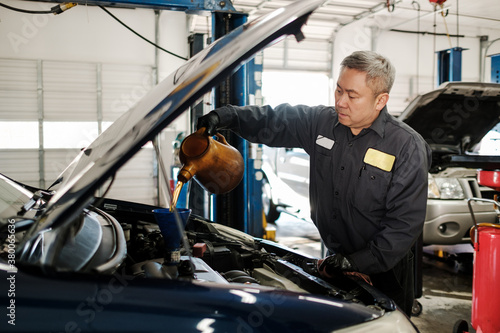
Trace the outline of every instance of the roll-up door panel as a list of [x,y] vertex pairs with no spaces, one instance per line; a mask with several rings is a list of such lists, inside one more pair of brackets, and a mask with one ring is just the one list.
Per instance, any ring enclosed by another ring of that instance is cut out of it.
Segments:
[[131,201],[135,201],[147,204],[155,204],[157,195],[156,190],[155,178],[153,176],[153,166],[154,150],[151,148],[142,148],[140,152],[137,154],[120,169],[107,196],[107,197],[112,198]]
[[[153,86],[153,71],[151,66],[145,65],[82,63],[39,60],[22,60],[0,59],[0,121],[9,126],[8,122],[21,121],[34,124],[37,129],[41,116],[43,121],[43,132],[29,139],[33,141],[28,147],[45,147],[42,154],[36,149],[24,148],[7,145],[4,149],[0,149],[0,172],[18,181],[37,187],[41,184],[48,188],[81,150],[80,143],[95,135],[65,139],[66,135],[75,135],[76,130],[70,133],[61,129],[74,127],[86,133],[89,122],[97,124],[101,120],[106,123],[114,121],[144,96]],[[157,196],[156,181],[154,175],[154,150],[148,146],[135,156],[119,171],[108,196],[113,198],[155,204]],[[45,142],[39,143],[38,137],[43,137]],[[44,183],[39,178],[42,170]]]
[[38,159],[39,151],[36,149],[20,149],[18,150],[0,150],[0,173],[1,173],[15,180],[20,181],[28,185],[39,187],[39,166]]
[[44,112],[44,119],[50,121],[97,121],[97,64],[51,62],[43,61],[43,68]]
[[78,154],[81,151],[78,149],[46,149],[44,154],[45,160],[45,178],[47,187],[49,187]]
[[114,121],[122,114],[139,101],[152,88],[153,78],[152,68],[150,66],[130,65],[126,65],[103,64],[102,69],[102,94],[103,116],[103,121]]
[[0,116],[1,120],[34,120],[38,119],[37,96],[37,62],[33,60],[22,60],[0,59]]

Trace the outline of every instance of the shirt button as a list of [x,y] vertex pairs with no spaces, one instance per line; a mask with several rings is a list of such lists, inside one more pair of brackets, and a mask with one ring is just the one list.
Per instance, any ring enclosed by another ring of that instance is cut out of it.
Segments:
[[348,144],[349,147],[352,147],[353,144],[350,142]]
[[339,192],[337,191],[334,192],[335,195],[339,195]]
[[340,170],[344,170],[346,168],[343,166],[341,166]]
[[372,175],[370,178],[371,180],[375,180],[376,177]]

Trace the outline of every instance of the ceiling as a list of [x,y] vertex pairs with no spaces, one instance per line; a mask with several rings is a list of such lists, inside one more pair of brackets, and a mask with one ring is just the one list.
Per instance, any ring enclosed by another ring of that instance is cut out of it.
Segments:
[[[500,37],[500,0],[444,0],[441,6],[430,0],[330,0],[312,14],[307,24],[302,30],[306,39],[300,43],[293,42],[293,36],[264,50],[264,69],[274,71],[303,71],[324,73],[330,76],[334,76],[333,51],[336,36],[343,28],[357,22],[364,27],[372,27],[380,30],[377,32],[390,31],[405,32],[407,36],[418,33],[425,35],[449,36],[450,44],[456,44],[451,39],[461,36],[475,39],[479,36],[488,36],[490,43]],[[233,5],[237,11],[249,14],[249,20],[290,4],[296,0],[232,0]],[[414,93],[409,83],[402,78],[400,84],[400,94],[393,94],[391,107],[393,112],[402,111],[406,105],[408,96]],[[427,82],[421,78],[420,90],[425,90]],[[435,82],[430,78],[428,84]]]
[[[436,5],[428,0],[327,0],[323,6],[314,12],[302,30],[306,38],[304,42],[298,43],[285,41],[265,50],[265,68],[279,70],[296,70],[317,71],[327,73],[331,72],[332,45],[337,33],[344,27],[359,21],[366,27],[372,27],[384,31],[398,31],[402,32],[454,37],[459,36],[476,38],[483,35],[500,36],[500,0],[445,0],[442,5]],[[233,0],[232,4],[238,12],[247,13],[250,20],[290,4],[296,0]],[[210,29],[210,21],[208,17],[199,16],[191,21],[191,32],[209,33]]]
[[[493,29],[500,30],[500,0],[445,0],[442,5],[435,5],[428,0],[413,1],[409,0],[330,0],[313,14],[304,30],[304,34],[309,38],[328,39],[333,39],[336,32],[345,26],[364,18],[368,22],[388,30],[394,29],[408,31],[446,34],[446,28],[450,35],[461,34],[472,34],[476,36],[482,34],[484,29]],[[232,0],[233,5],[239,12],[249,13],[249,19],[256,17],[289,4],[295,0]],[[433,26],[436,19],[436,28]]]

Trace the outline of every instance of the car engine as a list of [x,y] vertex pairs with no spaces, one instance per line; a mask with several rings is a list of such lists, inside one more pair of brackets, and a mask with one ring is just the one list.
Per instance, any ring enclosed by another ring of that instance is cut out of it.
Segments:
[[212,222],[194,214],[191,215],[185,229],[185,244],[188,244],[189,250],[181,249],[180,264],[173,266],[164,264],[165,247],[162,235],[149,207],[124,207],[120,203],[107,200],[100,208],[117,219],[125,232],[127,244],[127,257],[119,269],[136,277],[145,278],[195,280],[200,283],[209,282],[224,284],[245,284],[303,293],[308,293],[327,296],[359,303],[380,309],[391,305],[385,303],[386,298],[366,283],[342,275],[327,281],[319,276],[315,268],[315,259],[282,246],[272,241],[252,237],[232,228]]

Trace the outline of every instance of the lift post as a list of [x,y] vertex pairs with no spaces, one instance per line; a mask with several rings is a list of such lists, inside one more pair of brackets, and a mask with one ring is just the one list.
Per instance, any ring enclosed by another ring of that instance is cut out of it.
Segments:
[[[229,131],[221,131],[229,143],[240,151],[243,157],[245,165],[245,172],[240,185],[230,193],[215,196],[212,206],[213,220],[219,223],[230,226],[255,236],[262,237],[263,233],[262,220],[262,196],[260,181],[255,176],[257,171],[255,167],[255,156],[251,156],[250,143]],[[254,79],[253,73],[248,73],[253,69],[247,64],[241,67],[238,71],[219,85],[214,92],[214,108],[230,104],[240,106],[248,105],[249,99],[249,81]],[[228,33],[235,28],[245,23],[247,19],[246,14],[231,14],[214,12],[212,16],[212,37],[217,39]]]
[[438,86],[444,82],[461,81],[462,79],[461,75],[462,61],[462,51],[468,50],[460,47],[456,47],[454,48],[446,49],[441,51],[437,51],[437,53],[438,82],[437,83]]
[[491,82],[494,83],[500,83],[500,52],[499,54],[495,54],[490,56],[491,60]]

